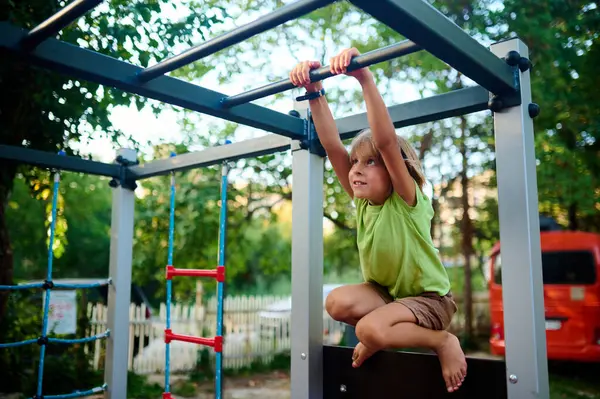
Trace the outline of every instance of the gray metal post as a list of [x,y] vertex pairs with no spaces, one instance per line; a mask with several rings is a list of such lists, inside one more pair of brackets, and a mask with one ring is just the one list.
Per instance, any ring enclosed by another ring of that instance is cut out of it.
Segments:
[[[112,279],[112,284],[108,286],[108,327],[110,331],[110,336],[107,340],[105,364],[105,380],[108,386],[104,399],[119,399],[127,397],[127,386],[129,331],[129,313],[131,290],[132,268],[132,251],[134,228],[134,192],[120,185],[113,188],[112,205],[110,258],[110,265],[109,272]],[[135,161],[137,156],[135,151],[127,149],[120,149],[117,154],[129,161]]]
[[[527,109],[531,101],[530,72],[520,73],[521,105],[506,109],[494,114],[501,247],[503,262],[502,275],[508,399],[537,399],[549,397],[544,308],[536,170],[533,123]],[[492,52],[499,57],[505,57],[510,50],[517,51],[523,57],[529,57],[527,46],[518,38],[491,45]]]
[[324,161],[322,157],[300,148],[298,141],[292,141],[293,160],[292,235],[292,279],[291,350],[291,399],[323,398],[322,369],[323,321],[323,173]]

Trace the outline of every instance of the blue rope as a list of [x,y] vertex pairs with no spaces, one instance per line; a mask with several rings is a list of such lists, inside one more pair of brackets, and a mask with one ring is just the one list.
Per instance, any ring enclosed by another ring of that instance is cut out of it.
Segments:
[[0,285],[0,290],[21,290],[38,288],[42,288],[44,285],[44,283],[27,283],[29,284],[13,285]]
[[[47,338],[47,343],[62,344],[75,344],[91,342],[100,339],[107,338],[110,334],[110,330],[106,330],[105,332],[97,335],[83,338],[73,339],[65,339],[51,338]],[[22,346],[37,343],[39,339],[30,339],[22,341],[10,343],[4,343],[0,344],[0,348],[6,348]]]
[[[176,193],[175,178],[174,172],[171,172],[170,179],[170,209],[169,230],[168,253],[168,265],[173,265],[174,228],[175,200]],[[167,279],[166,296],[166,329],[171,329],[171,308],[172,286],[172,281]],[[165,392],[170,393],[170,343],[165,343]],[[176,153],[171,153],[171,157],[175,157]]]
[[[50,238],[48,248],[48,256],[47,281],[51,281],[52,277],[53,255],[53,247],[56,224],[57,204],[59,183],[60,181],[60,176],[57,171],[54,175],[54,181],[52,205],[52,216],[50,230]],[[40,358],[38,372],[37,396],[42,396],[42,383],[43,379],[44,365],[46,346],[42,345],[40,349]],[[43,315],[42,338],[47,335],[50,298],[51,289],[47,287],[45,295],[44,311]]]
[[[70,283],[53,283],[53,288],[66,289],[83,289],[100,287],[108,285],[112,283],[112,281],[110,278],[105,280],[101,280],[97,282],[85,284]],[[11,285],[0,285],[0,290],[16,290],[35,289],[44,287],[44,283],[25,283],[27,284]]]
[[0,348],[6,348],[17,347],[32,344],[37,343],[38,340],[36,339],[30,339],[22,341],[10,343],[4,343],[0,344]]
[[92,336],[83,338],[71,339],[48,338],[48,343],[63,344],[77,344],[90,342],[109,337],[110,333],[110,330],[107,330],[103,333]]
[[71,393],[72,394],[49,395],[44,395],[43,398],[46,399],[61,399],[78,398],[92,395],[93,394],[101,393],[107,389],[107,385],[105,382],[102,386],[90,389],[90,390]]
[[110,279],[102,280],[101,280],[97,282],[85,284],[79,284],[75,283],[71,284],[65,283],[54,283],[54,288],[71,289],[83,289],[100,287],[105,286],[112,284],[112,279],[108,278]]
[[[66,289],[83,289],[100,287],[112,284],[112,279],[108,278],[110,279],[102,280],[93,283],[83,284],[71,283],[73,284],[65,283],[53,283],[53,288]],[[44,283],[26,283],[28,284],[10,285],[0,285],[0,290],[20,290],[42,288],[44,287]]]
[[[228,167],[225,162],[222,167],[221,186],[221,206],[219,224],[219,242],[218,265],[221,266],[225,266],[225,247],[226,235],[227,201],[228,171]],[[222,281],[217,283],[217,294],[218,298],[217,307],[217,321],[216,336],[222,336],[223,312],[223,293],[224,289]],[[216,399],[221,399],[222,393],[222,352],[216,352],[216,360],[215,385]]]

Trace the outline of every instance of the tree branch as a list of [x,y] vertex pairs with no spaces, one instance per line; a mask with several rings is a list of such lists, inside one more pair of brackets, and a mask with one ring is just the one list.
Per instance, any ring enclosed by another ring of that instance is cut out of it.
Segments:
[[339,220],[338,219],[334,219],[331,215],[325,212],[324,213],[324,217],[332,222],[336,227],[345,231],[349,231],[350,232],[354,235],[356,235],[356,229],[347,225]]

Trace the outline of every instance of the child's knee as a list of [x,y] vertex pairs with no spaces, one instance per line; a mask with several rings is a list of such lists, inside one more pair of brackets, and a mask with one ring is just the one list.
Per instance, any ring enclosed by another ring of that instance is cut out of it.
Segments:
[[357,323],[355,333],[359,341],[369,348],[376,348],[381,347],[387,345],[386,338],[387,329],[379,323],[374,323],[370,318],[365,318]]
[[354,312],[355,303],[352,299],[342,295],[337,295],[333,292],[327,296],[325,303],[325,307],[330,316],[335,320],[344,322],[344,321],[352,319],[355,317]]

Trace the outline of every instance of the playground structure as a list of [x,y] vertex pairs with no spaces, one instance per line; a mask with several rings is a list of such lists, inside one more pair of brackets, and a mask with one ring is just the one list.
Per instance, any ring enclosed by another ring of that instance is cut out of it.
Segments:
[[[387,391],[401,392],[407,397],[441,397],[446,395],[437,357],[427,354],[388,352],[378,354],[359,369],[351,369],[351,349],[322,345],[323,217],[323,154],[305,105],[297,104],[297,111],[288,115],[249,102],[294,88],[288,78],[232,97],[164,75],[178,68],[333,2],[329,0],[298,0],[260,18],[146,69],[55,39],[55,34],[97,5],[102,0],[76,0],[29,32],[7,22],[0,22],[0,49],[44,68],[274,133],[260,138],[225,145],[138,165],[134,150],[120,149],[114,165],[18,147],[0,146],[0,159],[49,168],[112,177],[113,201],[109,278],[108,321],[105,385],[100,388],[108,399],[126,398],[128,309],[130,297],[135,182],[146,178],[271,153],[291,150],[295,193],[292,202],[292,295],[291,394],[293,399],[379,397]],[[502,273],[506,358],[506,362],[469,358],[469,375],[455,397],[528,399],[549,397],[536,178],[532,119],[540,110],[531,100],[528,47],[516,37],[485,48],[424,0],[351,0],[353,4],[409,39],[353,58],[349,71],[419,51],[428,51],[475,82],[475,86],[388,107],[396,128],[491,109],[495,127],[500,232],[505,266]],[[351,138],[368,125],[365,113],[335,120],[342,139]],[[225,264],[220,262],[216,271],[195,274],[226,281]],[[219,349],[223,339],[218,332],[215,338],[187,340]],[[327,66],[311,72],[312,82],[332,77]],[[167,331],[164,340],[187,339]],[[43,347],[50,342],[44,330],[38,343]],[[217,379],[216,396],[221,398],[221,379]],[[49,267],[49,281],[43,285],[47,293],[52,287]],[[47,398],[78,397],[82,395],[43,396]],[[167,375],[167,388],[163,397],[170,398]],[[39,386],[36,397],[43,395]]]

